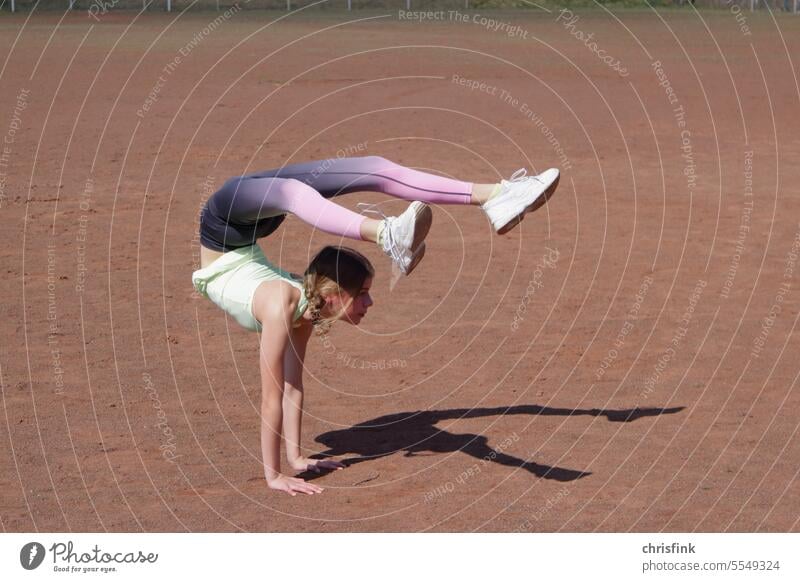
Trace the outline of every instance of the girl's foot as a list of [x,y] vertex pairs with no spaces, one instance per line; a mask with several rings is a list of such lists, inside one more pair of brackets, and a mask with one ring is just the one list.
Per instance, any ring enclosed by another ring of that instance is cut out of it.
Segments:
[[536,176],[526,176],[526,170],[522,168],[515,172],[508,181],[502,179],[499,192],[482,205],[493,227],[498,234],[504,234],[521,222],[526,213],[536,210],[545,203],[554,192],[557,187],[560,175],[559,169],[551,168]]
[[404,275],[410,274],[422,258],[425,251],[425,245],[424,240],[428,233],[432,223],[432,212],[430,206],[422,202],[415,201],[399,216],[385,218],[378,233],[378,244]]

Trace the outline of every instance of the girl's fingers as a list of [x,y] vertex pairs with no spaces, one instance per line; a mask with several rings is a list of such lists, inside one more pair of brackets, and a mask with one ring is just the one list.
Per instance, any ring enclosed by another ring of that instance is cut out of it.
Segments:
[[295,479],[291,484],[292,489],[301,492],[309,494],[320,493],[324,490],[320,487],[306,482],[300,479]]

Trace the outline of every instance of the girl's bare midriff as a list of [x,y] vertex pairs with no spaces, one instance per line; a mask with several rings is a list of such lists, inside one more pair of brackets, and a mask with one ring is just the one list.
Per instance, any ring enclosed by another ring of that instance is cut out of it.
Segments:
[[204,268],[208,266],[212,263],[218,258],[225,253],[219,251],[213,250],[201,245],[201,268]]

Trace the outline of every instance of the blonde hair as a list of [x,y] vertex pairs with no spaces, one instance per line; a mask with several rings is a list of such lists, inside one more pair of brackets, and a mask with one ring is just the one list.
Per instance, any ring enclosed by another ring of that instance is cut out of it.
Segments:
[[[366,257],[352,248],[337,246],[325,246],[317,253],[310,262],[304,274],[303,286],[313,324],[318,333],[323,334],[327,332],[332,324],[349,308],[353,300],[360,292],[366,279],[374,276],[374,268]],[[341,296],[343,291],[349,294],[350,298],[339,312],[328,318],[322,318],[320,311],[325,304],[325,298],[337,294]]]

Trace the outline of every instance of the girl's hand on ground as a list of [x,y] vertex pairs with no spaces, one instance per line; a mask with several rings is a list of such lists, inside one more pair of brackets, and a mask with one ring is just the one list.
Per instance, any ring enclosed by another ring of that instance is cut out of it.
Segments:
[[300,493],[311,495],[322,492],[323,488],[298,478],[288,477],[284,475],[279,475],[275,478],[267,481],[269,487],[275,490],[284,491],[293,496]]
[[289,463],[293,469],[299,471],[311,471],[316,473],[320,473],[324,470],[337,470],[344,469],[346,466],[341,462],[330,459],[324,459],[320,460],[301,457]]

